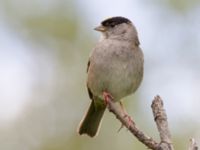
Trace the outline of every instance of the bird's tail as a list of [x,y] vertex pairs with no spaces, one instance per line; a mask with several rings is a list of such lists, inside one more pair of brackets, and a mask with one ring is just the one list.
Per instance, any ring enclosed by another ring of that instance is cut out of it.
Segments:
[[83,118],[83,119],[80,123],[80,125],[78,129],[78,133],[81,134],[79,135],[86,134],[91,137],[95,136],[97,134],[100,124],[102,118],[105,110],[106,106],[101,104],[102,105],[97,105],[94,101],[93,99],[88,110],[86,114]]

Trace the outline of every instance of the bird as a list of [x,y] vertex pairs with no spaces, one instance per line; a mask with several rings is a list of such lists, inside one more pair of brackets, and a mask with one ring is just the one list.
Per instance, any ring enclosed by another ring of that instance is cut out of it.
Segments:
[[93,137],[97,135],[102,118],[106,108],[106,102],[105,104],[106,97],[112,97],[113,102],[121,102],[121,99],[135,92],[138,88],[143,78],[144,62],[144,58],[142,50],[140,47],[140,44],[137,31],[133,23],[129,19],[119,16],[104,19],[99,26],[93,29],[101,33],[100,39],[95,46],[90,54],[88,63],[87,68],[87,88],[89,96],[91,100],[89,108],[80,123],[78,128],[78,132],[81,136],[85,134],[91,137]]

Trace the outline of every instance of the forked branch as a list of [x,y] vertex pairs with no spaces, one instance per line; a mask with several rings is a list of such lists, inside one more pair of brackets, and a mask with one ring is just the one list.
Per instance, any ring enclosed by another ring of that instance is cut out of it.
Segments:
[[[156,96],[153,100],[151,107],[153,112],[154,117],[160,137],[160,142],[155,141],[153,138],[147,135],[141,130],[138,128],[133,120],[130,121],[130,119],[122,108],[117,106],[116,103],[110,98],[111,99],[107,101],[107,104],[109,111],[113,113],[116,117],[122,124],[124,126],[141,142],[145,145],[150,149],[155,150],[174,150],[173,144],[172,143],[170,131],[168,125],[167,119],[167,115],[164,109],[163,102],[160,96]],[[189,150],[198,150],[198,146],[197,146],[196,142],[191,140],[191,144],[190,145]]]

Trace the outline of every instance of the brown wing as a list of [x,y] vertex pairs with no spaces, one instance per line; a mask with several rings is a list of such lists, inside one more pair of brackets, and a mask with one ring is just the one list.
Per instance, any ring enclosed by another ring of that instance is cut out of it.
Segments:
[[[88,94],[91,100],[92,98],[93,100],[93,95],[89,87],[88,88],[88,84],[87,86]],[[87,72],[88,72],[90,65],[90,59],[87,64]]]
[[93,99],[93,95],[89,87],[87,85],[88,94],[91,100]]
[[87,72],[88,72],[90,64],[90,59],[87,64]]

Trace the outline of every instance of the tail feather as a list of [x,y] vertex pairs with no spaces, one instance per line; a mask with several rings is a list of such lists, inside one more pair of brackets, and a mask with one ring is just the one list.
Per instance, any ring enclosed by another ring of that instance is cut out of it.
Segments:
[[80,125],[78,129],[78,133],[81,134],[79,135],[86,134],[91,137],[95,136],[97,134],[101,120],[102,118],[106,107],[105,106],[97,107],[96,106],[94,102],[94,101],[93,99],[88,110],[86,114],[80,124]]

